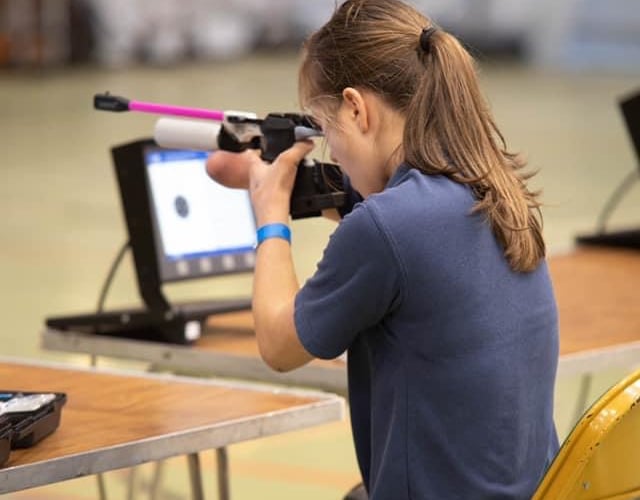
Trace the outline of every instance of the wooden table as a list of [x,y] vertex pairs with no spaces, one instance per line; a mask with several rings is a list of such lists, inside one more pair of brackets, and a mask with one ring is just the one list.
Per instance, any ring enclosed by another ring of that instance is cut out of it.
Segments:
[[[628,250],[616,250],[591,247],[578,249],[569,253],[550,257],[549,264],[558,303],[560,323],[560,352],[559,375],[586,375],[611,366],[630,367],[640,364],[640,252]],[[50,330],[44,332],[42,342],[43,348],[125,359],[143,360],[179,373],[194,373],[210,376],[219,376],[316,388],[344,394],[347,388],[345,364],[342,360],[315,360],[303,367],[288,373],[277,373],[267,367],[260,358],[253,333],[253,321],[250,313],[244,312],[211,317],[205,334],[191,347]]]
[[620,250],[592,247],[586,247],[567,254],[554,256],[548,259],[559,308],[560,332],[560,374],[576,374],[592,372],[618,365],[632,367],[640,363],[640,252],[636,250]]
[[[197,452],[224,447],[230,444],[322,424],[343,418],[344,402],[340,397],[318,392],[267,389],[263,386],[170,376],[85,369],[0,358],[0,389],[67,393],[67,404],[63,407],[60,428],[30,449],[12,450],[7,465],[0,469],[0,494],[182,455],[189,455],[192,464],[197,464]],[[202,498],[199,467],[192,470],[193,497]]]

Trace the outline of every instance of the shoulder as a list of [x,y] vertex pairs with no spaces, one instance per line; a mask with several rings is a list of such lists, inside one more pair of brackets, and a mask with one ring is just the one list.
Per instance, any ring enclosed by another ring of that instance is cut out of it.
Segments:
[[371,216],[384,231],[394,231],[404,228],[409,232],[417,226],[427,226],[434,230],[450,223],[465,223],[467,216],[471,214],[476,201],[469,187],[440,175],[430,175],[405,165],[401,165],[390,181],[386,189],[379,193],[369,196],[361,205],[367,208]]
[[378,207],[367,200],[365,200],[356,204],[351,212],[345,215],[330,238],[330,243],[341,242],[341,245],[347,244],[362,249],[364,245],[371,246],[379,246],[380,242],[384,240],[384,227],[380,215],[380,211]]
[[332,267],[338,261],[340,266],[350,266],[354,269],[360,269],[370,266],[376,267],[382,265],[387,272],[394,272],[404,275],[404,270],[401,264],[400,252],[398,248],[398,240],[389,229],[389,222],[378,205],[371,202],[370,197],[361,202],[356,204],[353,210],[343,218],[331,236],[324,252],[322,261],[318,265],[319,269],[325,266]]

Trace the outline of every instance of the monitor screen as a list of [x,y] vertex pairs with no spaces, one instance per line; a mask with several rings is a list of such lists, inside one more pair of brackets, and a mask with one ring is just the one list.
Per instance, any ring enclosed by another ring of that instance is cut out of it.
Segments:
[[164,149],[148,145],[144,152],[144,156],[150,199],[155,244],[161,282],[174,281],[221,274],[252,271],[255,263],[256,226],[248,191],[228,188],[213,181],[206,173],[205,162],[209,152]]

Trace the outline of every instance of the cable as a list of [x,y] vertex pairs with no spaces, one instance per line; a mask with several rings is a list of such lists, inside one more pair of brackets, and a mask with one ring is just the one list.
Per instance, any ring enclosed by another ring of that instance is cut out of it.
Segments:
[[598,218],[597,231],[598,234],[604,234],[605,232],[607,220],[622,198],[633,184],[633,181],[640,180],[640,167],[630,172],[617,187],[605,204]]
[[106,297],[114,276],[126,252],[130,245],[128,240],[121,247],[112,264],[110,268],[104,283],[101,290],[97,305],[97,314],[101,313],[103,310]]

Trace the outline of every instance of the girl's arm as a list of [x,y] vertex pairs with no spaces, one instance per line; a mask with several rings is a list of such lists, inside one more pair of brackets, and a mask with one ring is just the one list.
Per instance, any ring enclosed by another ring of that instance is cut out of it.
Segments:
[[[299,288],[289,242],[281,238],[268,238],[257,247],[252,306],[257,340],[262,359],[276,371],[288,371],[309,362],[314,357],[307,352],[299,341],[294,320],[294,301]],[[240,154],[217,152],[211,155],[207,162],[207,172],[215,180],[230,187],[249,188],[258,227],[275,223],[289,224],[289,203],[297,166],[304,156],[311,151],[313,143],[297,142],[292,148],[284,152],[270,165],[260,160],[258,152],[247,152]]]

